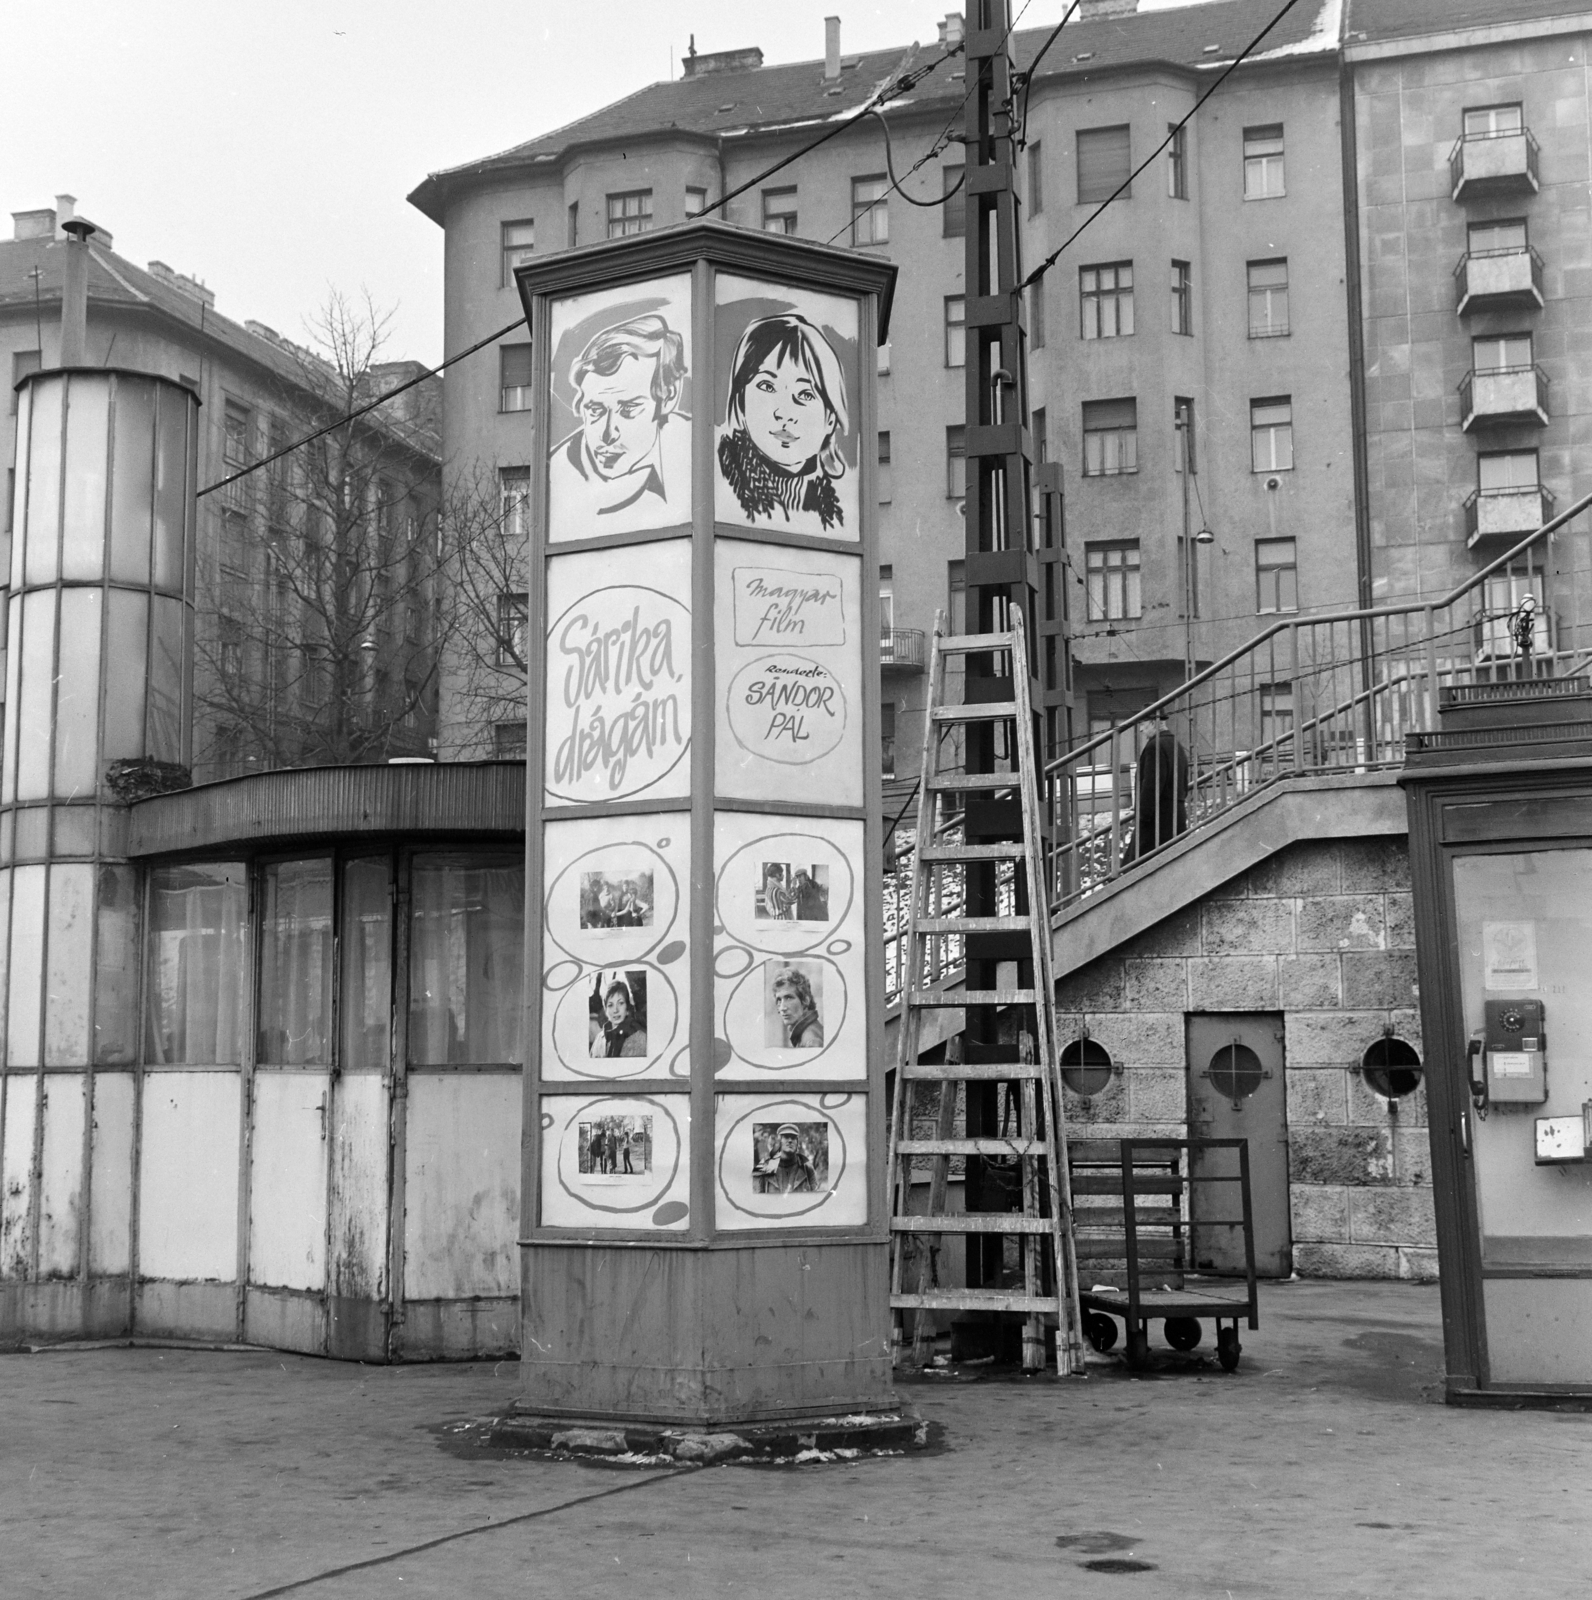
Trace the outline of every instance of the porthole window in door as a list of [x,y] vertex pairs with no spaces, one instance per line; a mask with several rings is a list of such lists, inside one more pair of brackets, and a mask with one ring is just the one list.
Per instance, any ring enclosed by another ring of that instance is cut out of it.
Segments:
[[1104,1046],[1090,1038],[1078,1038],[1064,1047],[1060,1057],[1060,1071],[1064,1086],[1087,1100],[1099,1094],[1109,1085],[1114,1070],[1111,1056]]
[[1361,1063],[1365,1081],[1376,1093],[1391,1100],[1396,1100],[1413,1092],[1421,1083],[1422,1067],[1419,1055],[1408,1042],[1393,1036],[1376,1039],[1365,1051]]
[[1268,1074],[1254,1051],[1236,1039],[1219,1048],[1211,1058],[1206,1074],[1218,1092],[1237,1106],[1255,1092]]

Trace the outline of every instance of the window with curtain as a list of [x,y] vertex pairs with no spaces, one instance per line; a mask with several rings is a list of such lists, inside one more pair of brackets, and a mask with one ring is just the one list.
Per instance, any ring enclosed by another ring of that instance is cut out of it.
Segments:
[[1136,398],[1082,402],[1082,419],[1084,452],[1083,475],[1087,477],[1137,473]]
[[257,1061],[263,1066],[330,1066],[331,1058],[333,971],[333,863],[329,857],[266,863],[261,872]]
[[389,1065],[392,997],[392,919],[391,868],[388,856],[349,860],[344,863],[341,923],[340,1067],[345,1071],[386,1071]]
[[241,861],[152,868],[149,874],[146,949],[145,1061],[147,1065],[238,1065],[242,1059],[243,1004],[248,988],[246,930],[248,911],[247,869]]
[[461,852],[416,854],[411,869],[409,1061],[416,1066],[522,1063],[521,1034],[524,870],[521,858]]

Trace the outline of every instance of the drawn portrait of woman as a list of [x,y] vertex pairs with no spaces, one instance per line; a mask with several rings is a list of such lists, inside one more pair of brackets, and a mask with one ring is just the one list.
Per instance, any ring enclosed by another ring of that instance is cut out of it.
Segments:
[[850,424],[843,364],[821,330],[805,317],[792,312],[759,318],[745,328],[732,359],[725,421],[716,444],[719,469],[749,523],[813,534],[846,535],[844,510],[837,486],[848,470],[839,445]]

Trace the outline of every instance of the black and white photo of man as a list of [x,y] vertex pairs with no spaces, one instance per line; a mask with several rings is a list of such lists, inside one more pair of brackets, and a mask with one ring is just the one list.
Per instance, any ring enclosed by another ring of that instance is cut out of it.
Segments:
[[821,1013],[822,985],[822,966],[813,962],[769,962],[766,969],[766,1019],[765,1042],[769,1048],[782,1049],[816,1050],[824,1047],[825,1035]]
[[779,1125],[753,1124],[753,1188],[755,1193],[779,1195],[815,1193],[828,1187],[828,1124],[823,1122],[802,1123],[787,1122]]

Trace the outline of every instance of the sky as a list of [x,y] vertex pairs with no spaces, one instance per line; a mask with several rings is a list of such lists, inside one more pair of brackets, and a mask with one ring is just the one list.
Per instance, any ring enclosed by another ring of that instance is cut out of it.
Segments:
[[[520,0],[276,0],[254,6],[182,0],[0,0],[7,58],[32,70],[9,73],[0,104],[0,212],[49,206],[58,192],[76,195],[78,212],[112,232],[116,252],[141,265],[154,258],[209,285],[224,316],[265,323],[289,338],[306,340],[308,319],[334,288],[392,312],[386,359],[442,358],[442,232],[404,199],[428,172],[503,150],[675,73],[693,35],[699,52],[759,46],[770,63],[822,57],[825,14],[841,15],[843,54],[934,40],[948,0],[784,0],[780,6],[747,5],[744,0]],[[1027,0],[1020,27],[1055,25],[1067,0]],[[1146,11],[1170,0],[1140,0]]]

